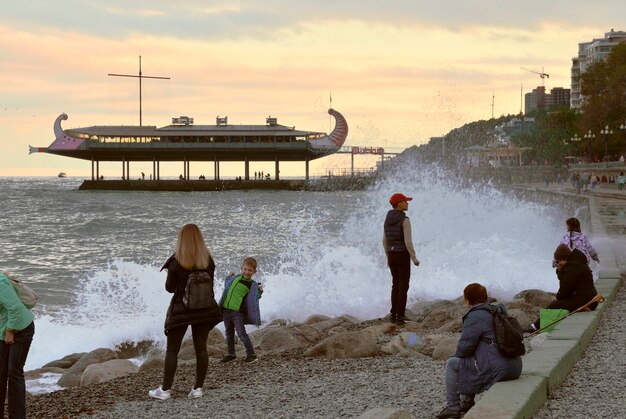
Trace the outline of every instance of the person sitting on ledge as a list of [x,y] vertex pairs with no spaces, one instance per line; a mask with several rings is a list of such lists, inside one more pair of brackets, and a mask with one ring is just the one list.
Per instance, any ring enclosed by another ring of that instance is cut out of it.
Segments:
[[[565,244],[561,244],[555,249],[554,258],[556,262],[556,273],[559,280],[559,289],[556,295],[556,299],[545,308],[552,309],[565,309],[569,311],[573,311],[583,306],[593,299],[597,294],[593,281],[593,277],[592,272],[587,263],[587,258],[579,249],[575,248],[572,250]],[[532,333],[540,329],[540,321],[538,318],[525,332]],[[595,310],[598,304],[596,301],[589,305],[589,310]]]
[[501,354],[495,342],[494,318],[487,300],[487,289],[482,285],[475,282],[465,287],[463,292],[465,305],[470,308],[463,318],[463,323],[461,335],[454,356],[448,359],[445,368],[444,376],[446,391],[446,406],[436,417],[440,419],[449,418],[459,418],[475,404],[474,395],[485,391],[497,382],[516,379],[520,376],[522,369],[522,362],[521,357],[508,358]]

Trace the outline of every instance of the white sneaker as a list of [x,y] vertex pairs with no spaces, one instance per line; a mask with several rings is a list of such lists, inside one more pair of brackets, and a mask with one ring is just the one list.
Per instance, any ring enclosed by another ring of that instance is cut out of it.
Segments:
[[170,398],[171,396],[171,390],[163,390],[161,386],[160,387],[154,390],[149,390],[149,396],[162,400],[166,400]]
[[199,398],[203,396],[203,391],[202,387],[198,388],[192,388],[192,389],[188,395],[188,398]]

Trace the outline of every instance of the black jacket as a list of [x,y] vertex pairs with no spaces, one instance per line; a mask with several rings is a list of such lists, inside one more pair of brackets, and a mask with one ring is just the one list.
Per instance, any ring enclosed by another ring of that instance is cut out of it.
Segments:
[[[182,303],[182,298],[189,275],[192,271],[185,268],[180,265],[173,254],[166,262],[160,270],[167,269],[168,271],[165,287],[167,291],[173,294],[166,316],[164,328],[166,336],[169,330],[179,327],[202,323],[211,323],[215,325],[222,321],[221,311],[216,303],[214,307],[208,309],[196,310],[187,310]],[[214,279],[215,263],[211,258],[209,264],[205,271],[209,273],[210,277]]]
[[408,251],[405,244],[403,226],[404,219],[407,218],[405,213],[403,211],[392,209],[387,214],[384,224],[384,231],[387,243],[387,252],[406,252]]
[[565,267],[556,273],[560,283],[559,289],[556,295],[556,299],[560,301],[563,300],[568,302],[568,306],[571,306],[570,310],[575,309],[587,303],[597,295],[593,280],[592,272],[587,264],[587,260],[584,254],[577,249],[574,249],[569,256]]

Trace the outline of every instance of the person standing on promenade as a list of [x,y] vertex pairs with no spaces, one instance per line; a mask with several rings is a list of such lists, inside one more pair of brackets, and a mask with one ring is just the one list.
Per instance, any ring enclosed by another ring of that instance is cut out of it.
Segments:
[[235,276],[232,271],[227,279],[219,305],[222,310],[228,353],[222,358],[221,362],[229,362],[236,359],[234,334],[236,330],[237,335],[242,342],[246,350],[246,357],[243,362],[255,362],[257,359],[252,342],[246,332],[245,324],[253,324],[258,326],[261,324],[260,319],[259,301],[264,288],[252,279],[252,276],[256,273],[257,263],[254,258],[248,257],[243,260],[241,268],[241,274]]
[[[593,260],[599,263],[600,261],[597,252],[586,235],[581,232],[581,227],[580,222],[577,218],[573,217],[566,220],[567,232],[563,237],[560,244],[564,244],[568,247],[570,251],[577,249],[585,255],[587,263]],[[553,260],[552,266],[556,268],[557,266],[557,261]]]
[[413,246],[410,220],[405,213],[408,209],[408,201],[414,199],[399,193],[394,193],[389,201],[393,208],[387,213],[384,225],[383,245],[392,277],[390,321],[398,325],[403,325],[405,321],[405,311],[410,278],[410,266],[411,260],[417,267],[419,263]]
[[2,339],[0,346],[0,417],[4,417],[5,403],[8,394],[8,418],[26,418],[26,389],[23,369],[35,333],[34,316],[31,310],[24,305],[18,296],[7,274],[0,272],[0,335]]
[[[174,254],[169,258],[161,269],[168,269],[165,289],[173,295],[167,311],[164,328],[167,342],[162,385],[157,389],[148,391],[150,396],[158,399],[165,400],[171,398],[171,389],[177,366],[177,358],[186,329],[191,325],[194,348],[196,355],[196,369],[195,384],[187,397],[196,398],[203,396],[202,390],[208,367],[208,354],[206,345],[209,332],[222,320],[221,312],[213,296],[213,283],[215,264],[202,236],[200,229],[194,224],[186,224],[179,232]],[[185,301],[186,287],[192,272],[207,273],[210,280],[210,304],[207,308],[191,309]]]
[[[520,356],[514,357],[505,357],[500,351],[495,343],[496,338],[494,326],[494,319],[491,307],[487,302],[488,298],[486,288],[482,285],[475,282],[465,287],[463,293],[465,305],[470,309],[462,318],[463,322],[462,329],[455,354],[447,360],[444,375],[446,394],[446,407],[437,415],[437,419],[454,418],[459,418],[475,404],[474,399],[475,395],[487,390],[497,382],[517,379],[522,373],[522,360]],[[502,310],[506,313],[506,309],[502,306]]]
[[[597,295],[597,291],[594,285],[592,273],[588,265],[585,255],[577,248],[571,249],[565,244],[561,244],[555,249],[554,258],[557,262],[557,269],[556,271],[559,282],[559,288],[554,301],[549,304],[546,308],[551,309],[565,309],[571,312],[583,306],[589,302]],[[525,332],[532,333],[540,328],[540,319],[535,320]],[[598,304],[596,301],[589,305],[589,310],[595,310]]]
[[618,188],[621,192],[624,188],[625,183],[626,185],[626,176],[625,176],[623,171],[621,171],[619,176],[617,179]]

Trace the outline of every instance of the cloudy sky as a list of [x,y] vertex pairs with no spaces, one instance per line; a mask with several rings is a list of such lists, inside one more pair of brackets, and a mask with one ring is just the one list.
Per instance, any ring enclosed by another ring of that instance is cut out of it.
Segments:
[[[407,0],[225,1],[43,0],[14,1],[2,0],[0,18],[0,176],[55,175],[61,170],[75,176],[90,176],[90,162],[44,154],[28,155],[28,145],[47,146],[54,140],[52,123],[63,111],[69,115],[64,128],[98,125],[138,124],[139,91],[137,79],[106,76],[110,73],[137,74],[141,55],[143,75],[168,77],[172,80],[143,80],[143,124],[166,126],[172,116],[194,116],[196,124],[213,124],[217,115],[228,115],[231,124],[263,124],[267,115],[277,116],[280,123],[305,130],[328,131],[331,127],[327,111],[332,90],[333,107],[343,113],[351,127],[347,144],[401,149],[425,142],[467,122],[492,117],[492,95],[495,116],[520,112],[520,91],[528,92],[542,83],[539,76],[520,67],[547,72],[546,87],[569,87],[571,58],[577,54],[579,43],[603,36],[609,29],[625,30],[626,3],[622,0],[602,0],[602,7],[578,0],[528,1],[462,0]],[[312,166],[318,171],[327,166],[350,166],[348,161],[337,159]],[[101,171],[122,172],[112,164],[101,166]],[[173,176],[182,171],[182,167],[165,167]]]

